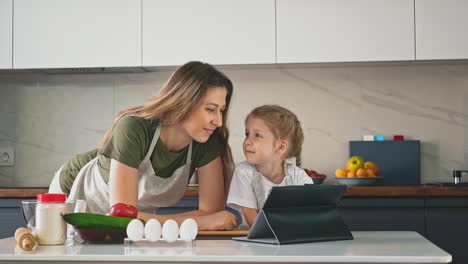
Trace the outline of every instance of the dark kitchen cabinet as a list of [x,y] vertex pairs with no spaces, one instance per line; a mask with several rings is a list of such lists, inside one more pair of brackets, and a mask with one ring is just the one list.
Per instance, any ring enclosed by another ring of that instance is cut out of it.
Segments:
[[452,255],[453,259],[452,263],[459,264],[464,264],[468,263],[468,252],[467,248],[468,242],[468,197],[452,198],[454,197],[428,197],[426,201],[426,238],[447,252]]
[[[424,197],[419,198],[344,198],[340,201],[339,208],[341,214],[348,227],[353,231],[415,231],[425,236],[425,218]],[[156,213],[163,214],[171,214],[187,212],[198,208],[198,198],[184,198],[175,205],[167,208],[160,208]]]
[[161,214],[173,214],[182,213],[198,209],[198,198],[194,197],[189,197],[181,199],[178,203],[177,203],[173,206],[169,207],[165,207],[159,208],[156,212],[156,213]]
[[0,199],[0,239],[3,238],[14,236],[14,233],[17,228],[22,226],[26,226],[26,224],[21,211],[20,204],[21,199]]
[[342,198],[338,206],[343,219],[351,231],[415,231],[425,236],[425,205],[424,197],[406,198],[356,198],[347,197]]
[[[468,252],[465,247],[468,243],[468,197],[358,197],[343,197],[337,206],[345,222],[352,231],[416,231],[453,256],[453,263],[468,263]],[[0,238],[12,237],[17,227],[26,225],[21,212],[20,205],[21,199],[6,199],[0,199]],[[175,205],[167,208],[160,208],[156,213],[163,214],[172,214],[190,211],[198,209],[198,198],[184,198]]]

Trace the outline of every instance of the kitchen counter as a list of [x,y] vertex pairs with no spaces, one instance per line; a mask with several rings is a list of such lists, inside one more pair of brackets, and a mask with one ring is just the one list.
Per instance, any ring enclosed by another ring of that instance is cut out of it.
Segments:
[[[349,186],[344,196],[347,197],[468,197],[468,187],[449,187],[427,186]],[[35,198],[37,194],[48,192],[47,188],[0,188],[0,198]],[[185,193],[184,197],[198,197],[198,187],[188,187]]]
[[337,241],[287,245],[280,246],[227,240],[196,240],[193,247],[126,247],[121,244],[107,245],[103,244],[60,246],[39,246],[31,251],[22,251],[16,247],[13,237],[0,240],[0,263],[27,263],[38,262],[45,263],[49,262],[62,263],[73,261],[73,263],[100,262],[137,263],[159,263],[163,262],[192,263],[310,263],[432,263],[448,263],[452,261],[451,255],[439,248],[422,236],[415,232],[395,232],[381,231],[377,232],[353,232],[354,240]]

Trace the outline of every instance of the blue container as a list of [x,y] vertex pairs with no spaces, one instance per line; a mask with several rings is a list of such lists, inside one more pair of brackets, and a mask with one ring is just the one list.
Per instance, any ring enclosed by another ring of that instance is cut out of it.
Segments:
[[385,140],[385,136],[383,135],[375,135],[374,138],[375,141],[384,141]]

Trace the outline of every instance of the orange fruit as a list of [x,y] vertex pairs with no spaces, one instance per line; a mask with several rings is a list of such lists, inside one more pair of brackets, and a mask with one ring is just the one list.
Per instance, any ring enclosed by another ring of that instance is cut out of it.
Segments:
[[347,177],[357,177],[356,172],[355,170],[349,170],[347,174]]
[[376,176],[373,170],[369,169],[366,169],[367,175],[369,177],[376,177]]
[[347,175],[347,170],[345,169],[337,169],[335,172],[336,177],[346,177]]
[[368,169],[372,170],[375,176],[377,176],[379,173],[379,166],[376,164],[370,161],[368,161],[364,163],[364,168],[367,170]]
[[356,172],[357,177],[367,177],[367,173],[365,169],[360,168],[360,170],[359,168]]

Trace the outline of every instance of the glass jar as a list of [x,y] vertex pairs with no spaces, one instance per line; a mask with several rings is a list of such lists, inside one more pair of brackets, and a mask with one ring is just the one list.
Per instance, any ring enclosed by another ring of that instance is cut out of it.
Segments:
[[66,213],[66,194],[54,194],[46,193],[46,194],[37,194],[36,219],[36,236],[37,240],[40,245],[60,245],[65,243],[66,237],[66,223],[61,216]]

